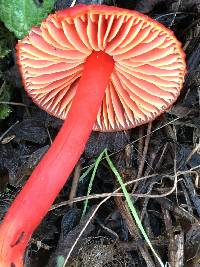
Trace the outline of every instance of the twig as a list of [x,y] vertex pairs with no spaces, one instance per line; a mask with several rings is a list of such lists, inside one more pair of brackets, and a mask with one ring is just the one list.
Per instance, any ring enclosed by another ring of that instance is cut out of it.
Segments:
[[140,165],[139,166],[138,175],[137,173],[137,178],[139,178],[143,175],[142,174],[143,171],[146,158],[149,145],[150,137],[151,130],[152,126],[152,122],[149,122],[148,125],[147,131],[147,135],[145,139],[145,143],[144,145],[143,152]]
[[188,175],[185,174],[184,176],[186,184],[187,184],[187,188],[189,193],[189,195],[194,205],[199,216],[200,216],[200,199],[197,194],[196,191],[196,190],[192,181],[192,178]]
[[168,147],[168,143],[165,144],[160,156],[159,160],[158,160],[154,169],[157,170],[159,169],[163,161],[164,156],[166,153]]
[[[193,214],[193,210],[190,198],[189,197],[188,191],[186,190],[186,186],[184,182],[182,180],[181,183],[181,187],[185,198],[186,204],[188,211],[188,212],[191,216],[195,216]],[[180,208],[185,211],[185,208],[184,210],[181,206]]]
[[28,106],[22,103],[14,102],[0,101],[0,104],[12,105],[17,106],[21,106],[26,107]]
[[[137,178],[140,178],[142,175],[144,167],[145,161],[146,163],[146,158],[149,145],[150,138],[151,134],[150,136],[152,124],[150,121],[148,124],[147,133],[147,137],[146,135],[144,144],[143,153],[141,157],[139,168],[137,176]],[[135,183],[134,187],[133,188],[132,193],[134,193],[137,187],[138,183]]]
[[196,152],[197,154],[200,149],[200,143],[196,145],[196,146],[191,152],[188,156],[186,160],[186,163],[190,161],[192,157]]
[[47,126],[46,129],[50,142],[51,145],[53,143],[49,130]]
[[[109,154],[109,157],[117,154],[118,153],[122,152],[125,148],[126,150],[126,147],[132,145],[136,143],[141,139],[142,139],[147,136],[150,135],[151,135],[161,129],[175,122],[176,121],[177,121],[181,118],[177,117],[179,118],[176,118],[167,123],[162,125],[150,132],[150,134],[147,134],[141,137],[140,137],[132,142],[131,142],[122,148],[114,152]],[[94,165],[95,164],[90,164],[92,165],[85,166],[83,169],[83,170],[90,167]],[[104,157],[101,159],[103,160],[106,158]]]
[[156,20],[158,20],[164,17],[173,15],[177,14],[175,15],[180,14],[192,15],[196,15],[196,13],[194,12],[184,12],[178,11],[180,12],[168,12],[170,13],[160,15],[156,17],[153,18]]
[[138,167],[140,164],[143,152],[143,148],[144,142],[145,139],[143,138],[144,134],[144,126],[141,126],[139,129],[139,137],[140,139],[138,143],[137,157]]
[[[164,124],[153,130],[149,133],[148,133],[140,138],[137,139],[130,143],[129,145],[131,145],[139,141],[140,139],[148,136],[151,135],[161,129],[168,126],[168,125],[172,124],[176,121],[180,119],[179,117],[177,118],[176,118],[171,121]],[[109,156],[113,155],[113,154],[119,152],[119,151],[115,152],[114,153],[109,155]],[[120,150],[121,152],[124,148]]]
[[170,29],[174,23],[175,19],[176,19],[177,13],[180,6],[182,0],[179,0],[176,7],[176,10],[173,17],[171,22],[169,26]]
[[[127,205],[123,202],[122,197],[115,197],[115,201],[118,207],[123,219],[125,220],[131,236],[135,239],[133,240],[140,240],[141,238],[138,227],[136,225],[135,221],[134,221],[132,216]],[[145,244],[144,246],[138,245],[138,248],[144,259],[148,267],[155,267],[155,265],[151,257]]]
[[[75,168],[73,179],[72,185],[69,197],[69,200],[72,200],[76,195],[76,193],[77,189],[80,176],[81,170],[81,164],[79,161]],[[69,205],[72,206],[72,203]]]
[[[132,240],[134,241],[127,241],[129,242],[121,241],[120,240],[119,246],[126,251],[130,251],[135,250],[138,248],[138,245],[142,245],[146,244],[146,241],[144,240],[136,240],[138,241]],[[167,241],[166,236],[159,236],[155,239],[152,239],[151,242],[154,247],[166,247],[168,243],[168,239]]]
[[[87,199],[96,199],[109,197],[109,198],[113,196],[123,196],[123,194],[117,192],[121,190],[121,188],[119,188],[113,192],[109,193],[97,194],[81,197],[78,197],[70,201],[65,201],[61,203],[53,205],[49,210],[50,211],[63,206],[68,205],[72,203],[79,202],[83,201]],[[172,188],[167,192],[163,194],[156,194],[152,195],[144,194],[132,194],[132,196],[140,197],[141,198],[145,197],[152,198],[156,198],[154,199],[165,197],[173,193],[176,187],[177,181],[177,177],[184,174],[191,173],[192,173],[194,169],[200,168],[200,166],[196,166],[187,171],[181,172],[180,171],[176,173],[176,176],[170,175],[165,175],[165,177],[174,180],[174,184]],[[143,180],[149,178],[157,176],[159,174],[155,174],[143,177],[142,177],[136,180],[134,180],[124,183],[125,186],[131,185],[131,184],[136,182],[137,181]]]
[[176,216],[185,219],[183,220],[188,220],[189,222],[194,223],[198,221],[195,217],[184,209],[183,209],[179,206],[175,205],[171,200],[165,197],[163,198],[159,198],[155,199],[157,203],[158,202],[166,211],[166,209],[172,212],[172,214],[176,215]]
[[181,232],[177,234],[172,234],[170,240],[170,246],[169,250],[170,256],[169,254],[170,260],[170,266],[173,267],[183,267],[184,265],[184,261],[183,263],[184,257],[184,235],[183,231],[179,231]]
[[41,248],[42,248],[49,251],[52,247],[46,244],[39,240],[37,240],[33,238],[31,238],[31,243],[37,245],[38,249]]
[[107,232],[110,233],[108,234],[112,236],[117,240],[119,240],[119,237],[117,233],[111,229],[107,227],[102,223],[101,224],[100,220],[96,219],[98,220],[96,220],[99,225]]
[[76,2],[76,0],[73,0],[70,6],[71,7],[75,6]]
[[[71,248],[67,256],[63,265],[63,267],[65,267],[76,245],[83,234],[87,227],[90,223],[94,217],[98,210],[111,196],[109,196],[107,197],[100,202],[94,210],[91,215],[87,222],[86,221],[85,225],[79,234]],[[116,192],[116,191],[117,190],[113,191]]]
[[19,123],[19,121],[17,121],[7,129],[0,137],[0,143],[3,139],[9,132],[13,127]]

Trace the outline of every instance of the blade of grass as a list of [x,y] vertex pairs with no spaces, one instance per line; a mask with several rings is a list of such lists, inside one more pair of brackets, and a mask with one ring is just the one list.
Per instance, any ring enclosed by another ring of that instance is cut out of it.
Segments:
[[141,221],[133,204],[130,196],[126,189],[126,188],[121,177],[119,173],[115,167],[109,156],[107,152],[107,150],[105,150],[105,153],[106,159],[112,171],[115,175],[121,187],[123,193],[127,202],[129,208],[132,214],[132,215],[136,222],[145,240],[149,246],[155,256],[162,267],[164,267],[167,265],[163,264],[163,263],[159,256],[156,252],[152,245],[150,240],[147,235]]
[[85,172],[80,176],[79,181],[80,182],[84,181],[83,180],[89,173],[94,167],[94,164],[93,164],[89,166],[88,166]]
[[[94,164],[93,166],[92,164],[92,168],[94,168],[92,173],[88,187],[87,194],[87,196],[89,196],[92,189],[93,184],[97,169],[104,155],[106,150],[102,150],[104,151],[99,155]],[[83,218],[85,215],[87,208],[88,204],[88,200],[87,198],[84,202],[84,206],[81,218]],[[86,172],[90,173],[88,171],[88,170]],[[81,178],[83,176],[82,174]]]

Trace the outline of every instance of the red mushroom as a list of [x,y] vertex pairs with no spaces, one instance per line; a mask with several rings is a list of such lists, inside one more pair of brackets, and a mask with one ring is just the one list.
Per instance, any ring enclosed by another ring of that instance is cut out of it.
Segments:
[[33,27],[28,36],[18,43],[17,49],[18,61],[23,79],[24,87],[35,103],[49,113],[66,120],[49,150],[35,169],[28,181],[11,206],[0,227],[0,267],[16,267],[23,266],[23,254],[31,235],[43,218],[59,192],[67,180],[82,152],[92,130],[109,131],[128,129],[151,121],[167,109],[177,98],[183,85],[185,70],[185,56],[179,43],[172,32],[159,23],[140,13],[113,7],[93,5],[80,5],[48,16],[46,20],[42,22],[41,27]]

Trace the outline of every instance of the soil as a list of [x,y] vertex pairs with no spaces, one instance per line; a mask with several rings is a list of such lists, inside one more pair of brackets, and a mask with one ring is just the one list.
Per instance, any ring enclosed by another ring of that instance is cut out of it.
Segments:
[[[171,29],[182,43],[187,57],[187,73],[183,90],[175,105],[168,111],[151,123],[128,131],[113,133],[92,133],[82,156],[68,182],[58,196],[54,204],[32,237],[26,252],[25,267],[61,267],[74,244],[75,240],[77,241],[66,266],[73,267],[83,267],[150,266],[155,267],[160,266],[143,237],[137,225],[131,215],[123,195],[110,196],[106,202],[100,203],[103,199],[119,187],[118,183],[106,160],[101,161],[97,170],[90,194],[86,215],[82,218],[82,213],[92,171],[84,172],[93,164],[100,153],[107,148],[113,162],[125,182],[131,182],[127,188],[132,195],[132,200],[148,236],[153,246],[163,261],[168,263],[170,267],[193,266],[199,266],[200,262],[200,185],[199,181],[200,169],[200,118],[199,114],[200,98],[200,0],[184,0],[180,1],[166,0],[141,0],[135,1],[111,0],[103,1],[81,0],[76,3],[98,3],[111,4],[125,8],[135,9],[152,17]],[[51,116],[37,107],[25,93],[22,84],[15,57],[15,47],[17,40],[13,38],[9,45],[10,52],[0,61],[0,88],[7,82],[11,88],[9,104],[11,111],[8,117],[0,122],[0,219],[2,219],[12,201],[23,186],[34,168],[47,150],[63,122]],[[56,1],[55,10],[70,6],[71,1]],[[78,239],[79,234],[84,229],[82,236]],[[76,180],[81,178],[77,186]],[[89,221],[88,228],[84,228]]]

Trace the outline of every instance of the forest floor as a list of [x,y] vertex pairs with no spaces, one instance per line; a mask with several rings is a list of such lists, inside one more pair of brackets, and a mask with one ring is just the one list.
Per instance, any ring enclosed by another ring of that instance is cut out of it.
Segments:
[[[93,166],[101,152],[106,148],[114,165],[123,179],[124,183],[129,182],[128,190],[131,194],[136,211],[155,250],[164,263],[168,262],[170,267],[193,266],[200,266],[200,148],[200,1],[196,0],[186,1],[168,1],[154,0],[132,1],[118,0],[103,2],[125,8],[135,9],[150,16],[174,31],[186,54],[187,70],[184,87],[177,101],[172,108],[151,123],[127,131],[112,133],[93,132],[88,142],[84,152],[69,181],[60,193],[51,209],[34,234],[27,249],[25,262],[27,267],[62,267],[65,259],[70,255],[70,259],[66,265],[70,267],[116,267],[122,266],[155,267],[160,266],[140,231],[127,206],[124,196],[113,192],[120,187],[114,174],[105,158],[101,160],[96,171],[87,207],[87,214],[82,217],[83,210],[93,170]],[[8,35],[9,40],[8,51],[0,60],[0,112],[4,107],[10,115],[0,121],[0,219],[2,219],[10,204],[22,187],[36,165],[47,150],[63,122],[49,115],[34,104],[24,91],[16,63],[15,48],[17,42],[1,23],[1,27]],[[57,1],[55,9],[68,5],[70,1]],[[10,96],[1,98],[1,94],[6,86]],[[91,3],[96,1],[76,1]]]

